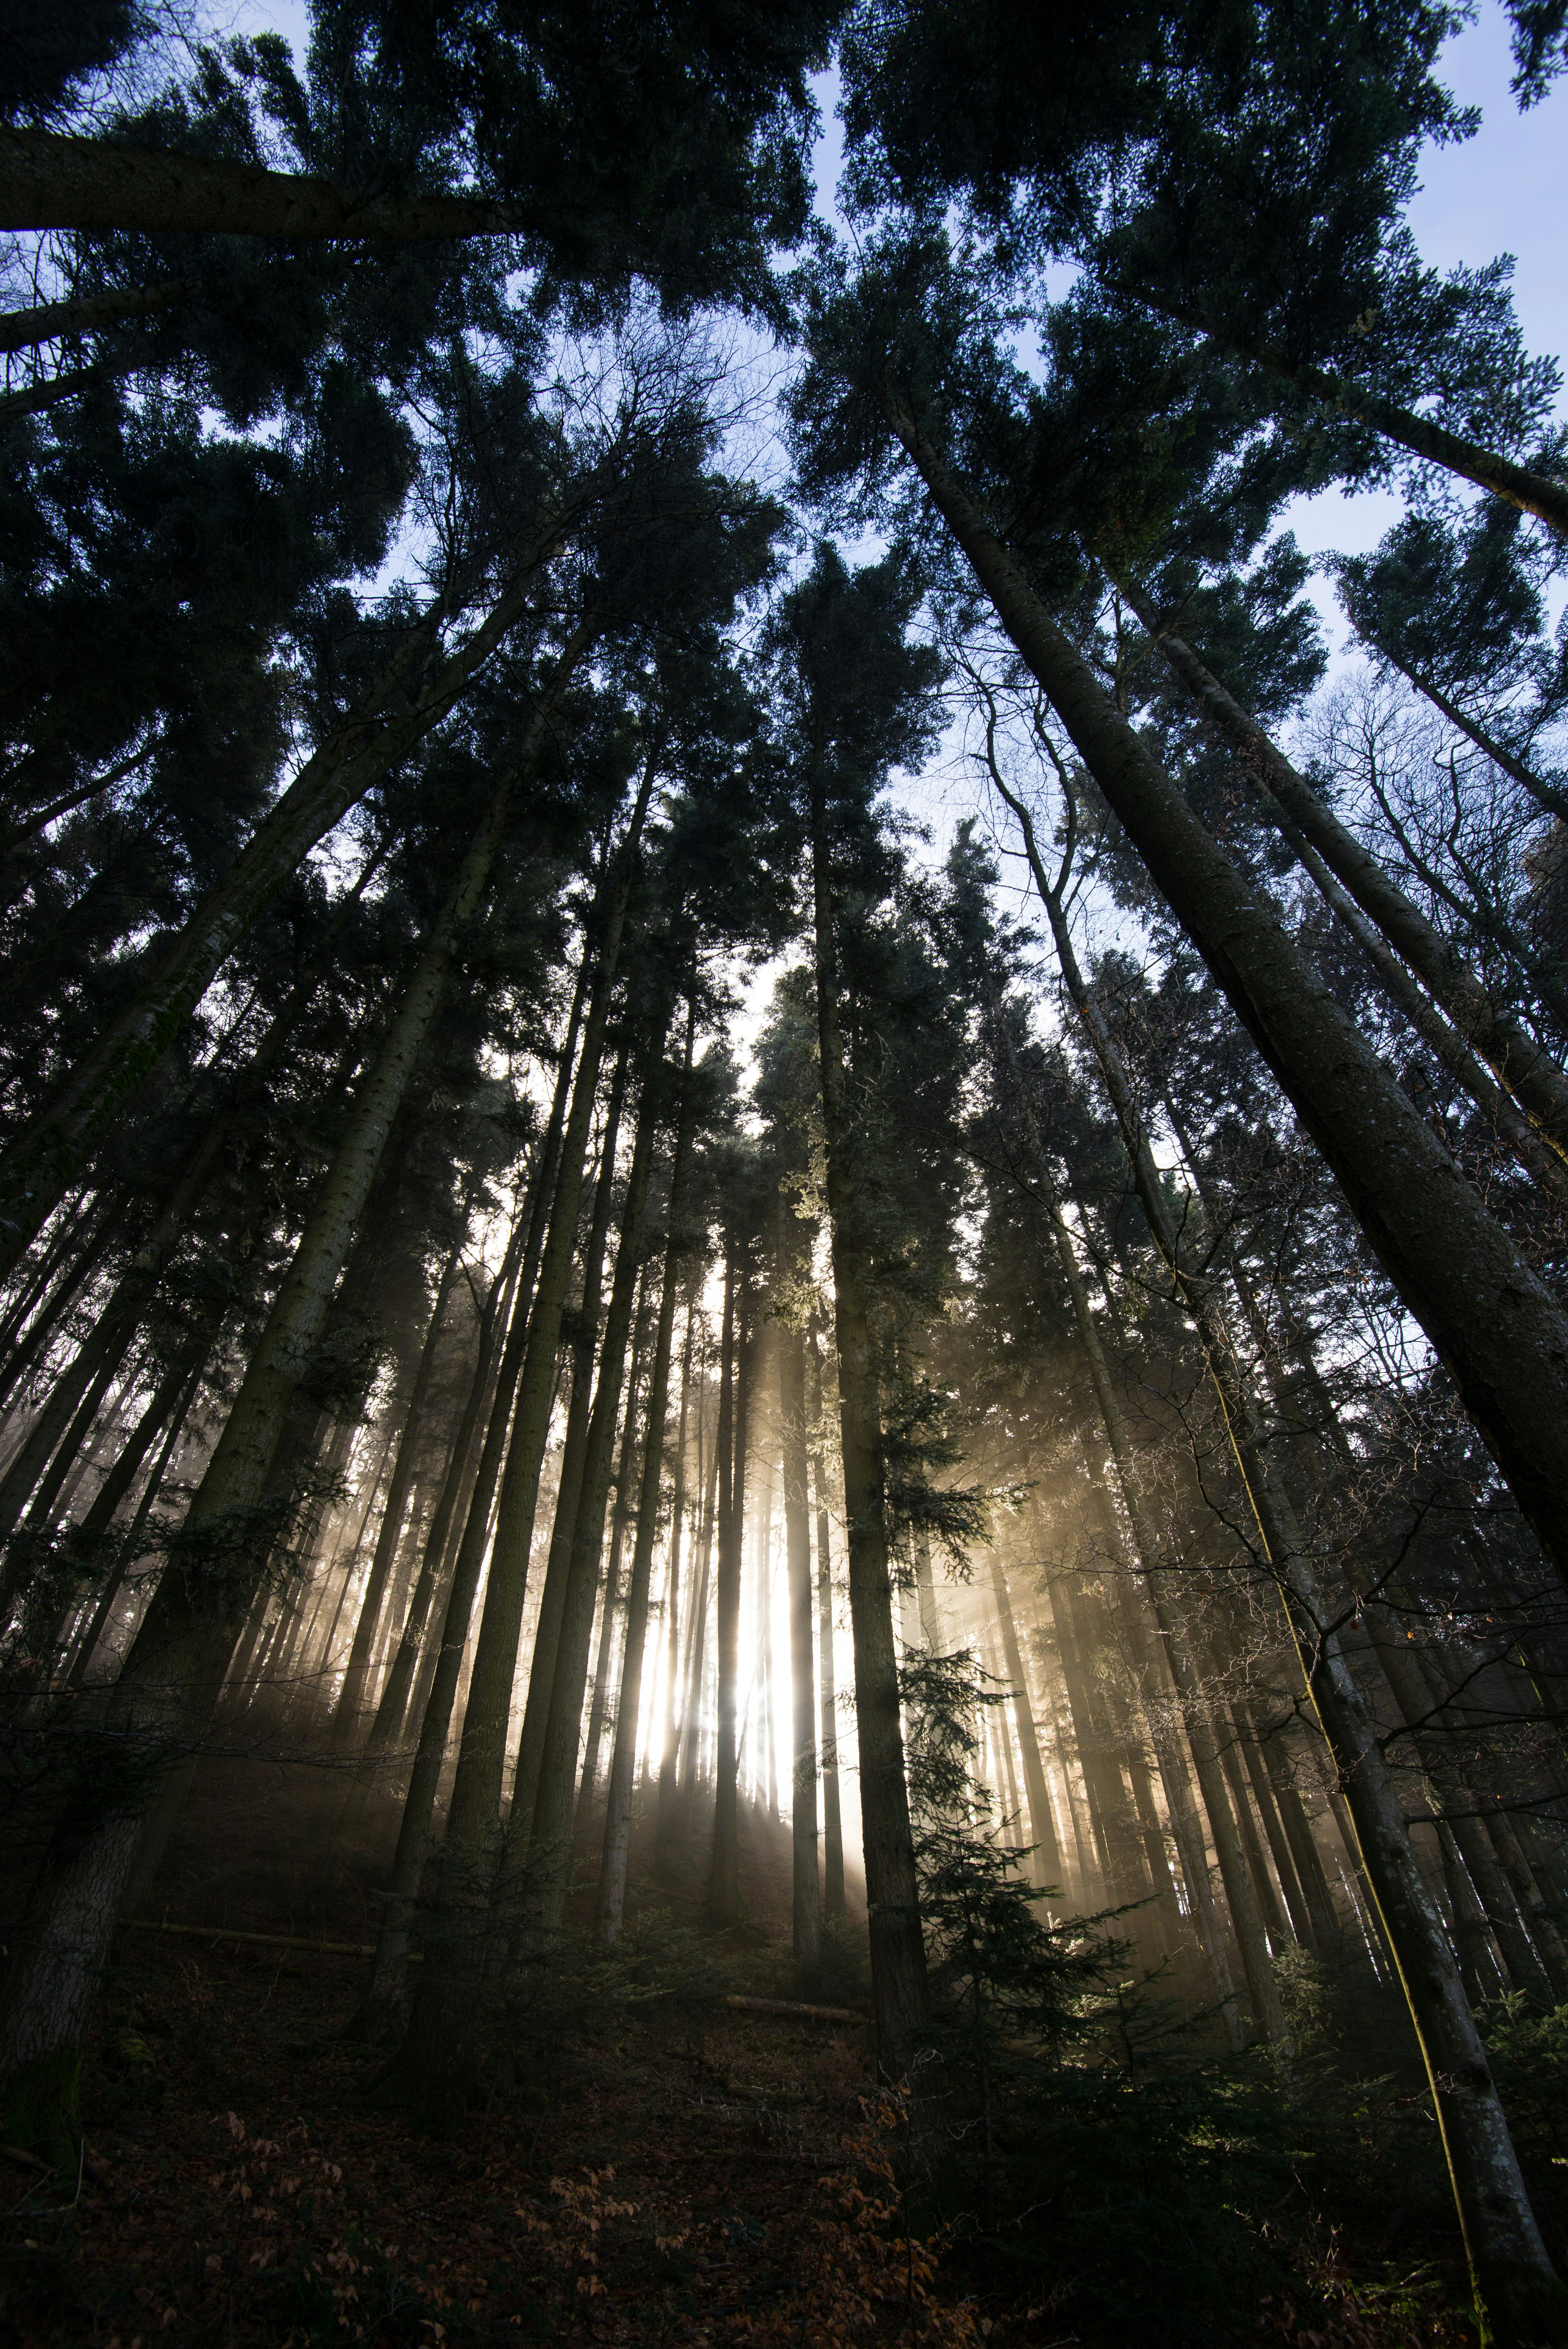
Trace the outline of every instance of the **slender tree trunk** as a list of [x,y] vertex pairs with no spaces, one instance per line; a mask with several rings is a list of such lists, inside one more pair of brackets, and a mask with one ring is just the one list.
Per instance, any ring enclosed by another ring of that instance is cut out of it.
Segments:
[[1063,1882],[1062,1854],[1047,1781],[1028,1683],[1017,1635],[1006,1576],[999,1555],[993,1548],[991,1559],[992,1586],[1010,1692],[1016,1711],[1031,1828],[1030,1872],[1037,1888],[1060,1892]]
[[[658,1785],[656,1850],[666,1855],[678,1841],[680,1827],[679,1766],[683,1726],[680,1622],[681,1559],[686,1507],[689,1404],[696,1307],[695,1294],[689,1295],[684,1343],[667,1564],[665,1644],[666,1670],[664,1725]],[[691,1578],[694,1613],[696,1596],[695,1572]],[[689,1653],[692,1634],[689,1628],[685,1643]]]
[[798,1964],[814,1965],[820,1954],[820,1930],[817,1781],[817,1679],[814,1643],[806,1413],[805,1341],[799,1328],[779,1324],[777,1338],[782,1456],[783,1506],[790,1635],[792,1758],[792,1951]]
[[341,1754],[356,1742],[365,1702],[366,1681],[387,1582],[398,1547],[416,1460],[425,1436],[425,1415],[450,1285],[459,1268],[461,1241],[449,1254],[427,1328],[415,1378],[404,1417],[395,1462],[383,1506],[378,1534],[331,1727],[330,1748]]
[[744,1361],[747,1347],[745,1302],[737,1299],[743,1278],[734,1238],[727,1237],[717,1444],[717,1679],[714,1834],[707,1897],[708,1922],[720,1930],[733,1930],[739,1924],[738,1708],[747,1403]]
[[715,1397],[715,1428],[705,1469],[702,1465],[707,1413],[707,1378],[698,1419],[698,1451],[701,1500],[700,1521],[696,1539],[696,1594],[693,1615],[685,1698],[684,1747],[681,1768],[682,1814],[686,1837],[693,1833],[704,1738],[703,1707],[714,1539],[717,1516],[719,1455],[717,1436],[717,1393]]
[[883,1472],[878,1361],[862,1260],[862,1219],[846,1102],[836,927],[827,827],[825,777],[815,767],[810,777],[815,963],[835,1310],[851,1612],[853,1637],[863,1852],[870,1920],[872,1993],[879,2068],[888,2081],[906,2080],[929,2018],[927,1982],[904,1761],[887,1529],[883,1511]]
[[838,1701],[835,1682],[834,1614],[830,1535],[830,1512],[820,1445],[823,1423],[821,1366],[815,1319],[809,1333],[810,1391],[814,1449],[810,1457],[810,1476],[816,1502],[817,1581],[820,1661],[820,1741],[823,1802],[823,1861],[822,1909],[824,1923],[841,1921],[846,1907],[843,1842],[838,1753]]
[[583,1294],[573,1350],[573,1387],[562,1454],[552,1539],[531,1663],[529,1686],[512,1788],[508,1863],[515,1866],[530,1838],[569,1586],[589,1433],[603,1270],[615,1185],[617,1144],[628,1077],[630,1043],[624,1039],[619,1051],[606,1106],[593,1214],[583,1257]]
[[627,1623],[608,1792],[595,1922],[598,1938],[606,1946],[619,1939],[623,1922],[653,1555],[657,1534],[667,1434],[669,1377],[681,1259],[688,1245],[684,1225],[694,1113],[691,1072],[696,1014],[695,991],[689,999],[676,1129],[667,1205],[667,1229],[659,1312],[653,1349],[642,1478],[627,1608]]

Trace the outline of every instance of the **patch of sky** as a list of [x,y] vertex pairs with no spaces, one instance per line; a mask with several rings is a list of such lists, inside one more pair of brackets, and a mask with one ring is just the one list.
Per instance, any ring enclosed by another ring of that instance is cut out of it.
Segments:
[[[1499,0],[1486,0],[1474,17],[1449,40],[1437,70],[1461,107],[1477,109],[1480,123],[1473,138],[1451,146],[1428,146],[1420,160],[1420,185],[1406,214],[1421,259],[1442,271],[1479,266],[1505,252],[1514,256],[1513,300],[1526,347],[1533,354],[1561,355],[1568,345],[1568,274],[1563,267],[1563,224],[1568,212],[1568,86],[1560,80],[1542,104],[1522,115],[1508,86],[1512,69],[1508,20]],[[1284,511],[1279,528],[1293,531],[1303,552],[1312,557],[1371,551],[1400,517],[1406,502],[1397,489],[1350,493],[1334,489],[1295,500]],[[1328,578],[1315,571],[1311,591],[1337,662],[1346,657],[1350,634]],[[1559,580],[1549,600],[1553,624],[1568,587]]]

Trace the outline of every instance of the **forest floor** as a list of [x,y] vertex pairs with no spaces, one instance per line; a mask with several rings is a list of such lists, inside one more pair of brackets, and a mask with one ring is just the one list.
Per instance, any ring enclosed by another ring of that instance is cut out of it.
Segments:
[[[311,2349],[330,2344],[496,2344],[565,2338],[607,2344],[892,2341],[1065,2349],[1076,2341],[1070,2282],[1044,2281],[1032,2305],[1014,2275],[944,2265],[905,2232],[897,2187],[899,2116],[877,2106],[862,2025],[727,2010],[721,1993],[799,1998],[789,1951],[788,1832],[755,1811],[743,1816],[744,1929],[701,1945],[717,1963],[691,1993],[621,2010],[605,2027],[580,2013],[527,2075],[445,2137],[432,2137],[367,2094],[385,2059],[343,2036],[366,1972],[360,1955],[158,1930],[174,1923],[363,1944],[374,1932],[373,1867],[312,1873],[306,1854],[325,1848],[287,1786],[225,1788],[217,1773],[171,1852],[149,1922],[121,1932],[83,2077],[85,2146],[76,2181],[0,2162],[0,2349]],[[1301,2320],[1277,2297],[1249,2321],[1251,2339],[1357,2349],[1469,2339],[1452,2317],[1379,2323],[1356,2295],[1306,2286]],[[634,1847],[632,1915],[679,1937],[700,1920],[700,1862],[655,1881],[647,1838]]]

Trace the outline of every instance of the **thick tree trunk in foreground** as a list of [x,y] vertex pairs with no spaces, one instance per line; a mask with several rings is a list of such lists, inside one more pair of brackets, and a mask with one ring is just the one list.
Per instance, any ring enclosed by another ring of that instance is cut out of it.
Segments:
[[835,1292],[835,1318],[862,1826],[878,2064],[885,2080],[907,2080],[929,2018],[928,1990],[904,1759],[887,1528],[885,1524],[879,1369],[861,1257],[861,1217],[845,1095],[846,1075],[841,1024],[837,941],[823,778],[812,774],[811,797],[815,969],[827,1160],[826,1181]]
[[1247,883],[1103,690],[1098,679],[916,425],[896,413],[894,426],[1017,650],[1043,688],[1163,895],[1251,1034],[1324,1154],[1376,1255],[1439,1355],[1548,1554],[1568,1579],[1568,1318],[1500,1226],[1265,899]]

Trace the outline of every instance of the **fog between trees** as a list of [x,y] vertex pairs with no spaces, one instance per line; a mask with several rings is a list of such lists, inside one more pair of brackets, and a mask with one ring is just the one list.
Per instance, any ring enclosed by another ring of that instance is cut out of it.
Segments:
[[[1522,347],[1503,263],[1445,275],[1424,265],[1405,220],[1423,140],[1464,139],[1432,6],[1088,9],[1067,26],[924,1],[759,9],[314,6],[308,56],[116,1],[0,34],[0,226],[8,233],[0,912],[0,1557],[7,1919],[0,2003],[0,2133],[24,2188],[16,2339],[117,2323],[247,2339],[404,2338],[459,2306],[397,2266],[378,2211],[293,2252],[286,2309],[220,2231],[187,2282],[121,2282],[104,2134],[224,2087],[222,2051],[133,2094],[123,2050],[167,1995],[161,1927],[346,1959],[314,2114],[352,2110],[367,2146],[503,2141],[521,2178],[613,2046],[686,2059],[696,2013],[750,2051],[830,2027],[801,2075],[849,2133],[787,2157],[830,2168],[828,2217],[779,2180],[744,2290],[615,2243],[639,2209],[567,2149],[489,2322],[642,2339],[1057,2338],[1563,2340],[1568,1502],[1568,636],[1553,626],[1568,512],[1556,360]],[[1333,673],[1284,505],[1331,485],[1392,489],[1402,513],[1376,552],[1327,564],[1356,649]],[[810,218],[811,75],[834,62],[844,96],[843,233]],[[1513,7],[1518,103],[1561,106],[1562,11]],[[654,2126],[624,2107],[607,2142],[635,2168]],[[676,2249],[721,2226],[696,2196]]]

